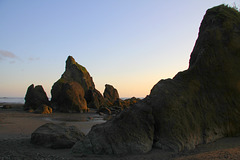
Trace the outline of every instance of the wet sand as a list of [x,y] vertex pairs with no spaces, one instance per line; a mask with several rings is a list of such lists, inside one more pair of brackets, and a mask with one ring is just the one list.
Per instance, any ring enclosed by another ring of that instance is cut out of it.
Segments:
[[40,114],[30,113],[23,111],[21,105],[14,104],[12,109],[4,109],[0,108],[0,159],[2,160],[15,159],[13,160],[24,159],[34,159],[38,160],[43,159],[50,159],[58,160],[73,159],[71,160],[80,159],[87,159],[85,160],[96,159],[98,160],[103,159],[107,159],[136,160],[136,159],[143,160],[153,159],[154,160],[168,160],[172,159],[179,160],[200,160],[204,159],[209,160],[215,159],[217,160],[240,159],[240,137],[233,137],[225,138],[213,143],[202,145],[197,146],[195,150],[183,152],[178,154],[170,152],[163,151],[158,149],[154,149],[150,152],[146,154],[138,155],[113,156],[103,155],[93,155],[75,154],[71,153],[71,149],[50,149],[39,146],[34,145],[30,143],[31,133],[35,131],[39,127],[44,124],[49,122],[56,123],[64,123],[67,125],[73,125],[77,127],[86,134],[88,133],[93,125],[106,122],[104,121],[102,116],[100,116],[93,111],[89,113],[80,114],[76,114],[54,113],[50,115],[46,115]]

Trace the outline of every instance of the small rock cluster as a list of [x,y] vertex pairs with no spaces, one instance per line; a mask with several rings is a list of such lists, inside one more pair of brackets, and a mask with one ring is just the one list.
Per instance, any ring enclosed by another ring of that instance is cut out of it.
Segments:
[[24,109],[32,112],[46,114],[52,113],[52,110],[68,113],[79,112],[88,112],[89,108],[97,109],[99,114],[111,114],[115,115],[122,111],[122,110],[139,101],[141,99],[133,98],[126,100],[120,100],[118,92],[112,85],[106,84],[105,89],[103,96],[95,87],[95,85],[91,77],[86,68],[77,63],[73,57],[69,56],[66,61],[66,68],[60,79],[53,84],[51,92],[52,96],[50,103],[45,92],[41,85],[34,87],[33,84],[29,86],[25,97],[25,102]]

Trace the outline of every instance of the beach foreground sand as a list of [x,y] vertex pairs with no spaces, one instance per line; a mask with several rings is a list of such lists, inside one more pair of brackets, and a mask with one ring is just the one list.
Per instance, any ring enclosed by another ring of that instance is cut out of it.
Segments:
[[31,144],[30,141],[31,133],[35,131],[38,127],[44,124],[49,122],[56,123],[64,123],[67,125],[73,125],[77,127],[86,134],[90,131],[91,127],[96,124],[103,123],[104,121],[102,116],[96,115],[94,111],[89,113],[81,114],[74,114],[54,113],[50,115],[45,115],[30,113],[23,111],[21,106],[19,103],[18,105],[14,104],[12,109],[0,109],[0,160],[17,159],[37,159],[35,160],[46,159],[62,160],[69,159],[84,159],[88,160],[93,159],[120,159],[125,160],[137,159],[141,160],[156,159],[171,160],[169,159],[182,160],[199,160],[203,159],[210,160],[214,159],[219,160],[236,159],[240,159],[240,137],[230,137],[218,140],[217,142],[197,146],[195,150],[183,152],[178,154],[170,152],[162,151],[158,149],[154,149],[150,152],[146,154],[140,155],[111,156],[105,155],[93,155],[75,154],[71,153],[71,149],[51,149],[38,146]]

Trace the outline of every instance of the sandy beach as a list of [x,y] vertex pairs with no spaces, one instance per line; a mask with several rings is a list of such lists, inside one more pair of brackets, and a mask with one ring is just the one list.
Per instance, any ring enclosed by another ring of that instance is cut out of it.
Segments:
[[81,114],[54,113],[50,115],[37,114],[33,113],[29,113],[22,110],[21,104],[14,104],[12,109],[4,109],[0,108],[0,160],[17,159],[37,159],[55,159],[59,160],[68,159],[84,159],[88,160],[93,159],[139,159],[143,160],[154,159],[159,159],[168,160],[172,159],[179,160],[196,160],[205,159],[210,160],[214,159],[219,160],[236,159],[240,159],[240,137],[230,137],[219,140],[213,143],[201,145],[197,146],[195,150],[183,152],[178,154],[170,152],[163,151],[154,148],[151,152],[141,155],[127,155],[123,156],[93,155],[75,154],[71,153],[71,149],[51,149],[38,146],[31,144],[30,141],[31,133],[35,131],[38,127],[44,124],[49,122],[56,123],[64,123],[67,125],[73,125],[77,127],[86,134],[88,133],[93,125],[106,122],[104,121],[102,116],[100,116],[93,111],[89,113]]

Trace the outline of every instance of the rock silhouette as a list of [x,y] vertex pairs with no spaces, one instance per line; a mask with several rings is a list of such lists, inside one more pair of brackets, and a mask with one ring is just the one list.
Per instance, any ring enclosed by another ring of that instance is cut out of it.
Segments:
[[35,88],[33,83],[32,85],[29,86],[26,93],[25,98],[24,110],[35,110],[40,107],[40,105],[46,104],[44,105],[50,105],[50,103],[46,94],[46,93],[41,85],[37,85]]
[[110,105],[108,106],[112,106],[116,100],[117,101],[119,99],[119,95],[117,89],[116,89],[111,85],[107,84],[106,83],[105,88],[103,95],[105,99],[105,101]]
[[129,108],[132,105],[136,103],[141,100],[139,98],[131,97],[133,98],[123,100],[119,98],[119,95],[117,89],[112,86],[113,85],[107,84],[105,86],[104,94],[103,92],[104,98],[104,104],[100,109],[99,107],[98,113],[102,113],[107,114],[114,115],[118,114],[125,109]]
[[152,89],[150,95],[143,100],[121,113],[113,119],[103,124],[95,125],[84,139],[76,143],[72,149],[74,153],[114,154],[145,153],[150,151],[153,146],[164,150],[181,151],[187,149],[192,149],[199,144],[211,142],[226,136],[236,136],[240,135],[240,56],[240,13],[233,9],[223,5],[220,5],[207,11],[201,24],[197,41],[191,54],[188,69],[179,73],[172,79],[160,80]]
[[91,76],[90,75],[86,69],[86,68],[80,65],[75,61],[73,57],[69,56],[66,61],[66,70],[58,81],[53,84],[51,92],[52,96],[51,102],[54,107],[54,109],[58,110],[62,112],[78,112],[87,111],[88,107],[93,108],[99,108],[102,104],[104,100],[103,97],[100,92],[95,89],[95,86]]
[[52,101],[53,105],[54,103],[57,104],[57,110],[63,112],[84,112],[88,110],[87,105],[87,103],[84,97],[85,94],[83,89],[81,85],[79,83],[75,82],[67,82],[63,83],[55,83],[54,87],[53,85],[52,93],[54,96]]

